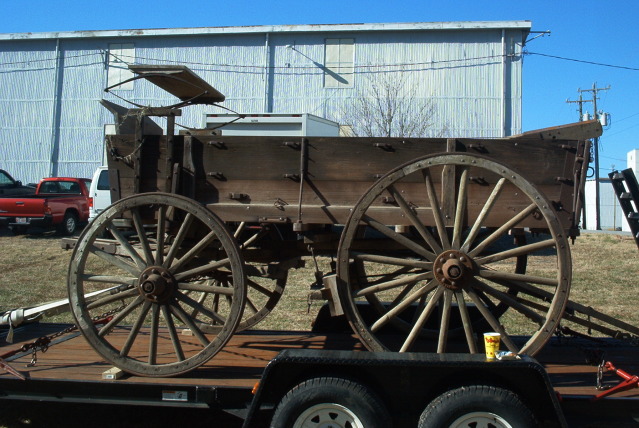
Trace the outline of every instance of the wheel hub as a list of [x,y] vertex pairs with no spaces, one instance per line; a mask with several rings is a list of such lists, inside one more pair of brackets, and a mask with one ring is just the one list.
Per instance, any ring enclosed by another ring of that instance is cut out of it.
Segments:
[[169,299],[177,288],[177,282],[171,273],[165,268],[158,266],[151,266],[143,271],[138,281],[138,289],[142,297],[154,303],[163,303]]
[[465,286],[472,277],[473,265],[472,261],[469,256],[462,252],[457,250],[447,250],[440,254],[436,259],[433,266],[433,270],[435,277],[442,286],[452,290],[458,290]]

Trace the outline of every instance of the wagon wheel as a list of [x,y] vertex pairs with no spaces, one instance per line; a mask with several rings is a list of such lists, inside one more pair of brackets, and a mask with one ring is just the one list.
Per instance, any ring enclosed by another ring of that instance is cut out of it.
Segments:
[[[96,351],[108,361],[130,373],[145,376],[170,376],[185,373],[203,364],[221,350],[235,331],[241,319],[246,295],[245,273],[238,246],[222,221],[203,206],[186,197],[160,193],[149,193],[132,196],[118,201],[96,217],[79,238],[70,263],[68,285],[72,312],[83,334]],[[114,240],[97,240],[106,230]],[[195,298],[197,293],[206,293],[205,299]],[[215,330],[207,329],[212,324],[218,325]]]
[[[247,288],[247,295],[243,318],[235,331],[242,331],[253,327],[264,319],[275,307],[283,294],[287,279],[291,261],[270,262],[251,260],[249,252],[259,252],[263,243],[271,241],[278,242],[282,239],[278,237],[277,232],[268,225],[251,225],[243,223],[227,223],[231,230],[235,230],[234,237],[238,243],[239,249],[244,257]],[[233,282],[224,278],[220,278],[219,286],[227,286]],[[201,299],[205,297],[206,293],[200,292],[197,298]]]
[[[491,330],[501,332],[503,345],[513,352],[533,354],[540,350],[553,333],[559,322],[568,298],[571,274],[570,252],[562,226],[546,198],[530,182],[508,167],[482,156],[455,153],[428,156],[406,164],[386,174],[365,193],[355,206],[345,226],[338,250],[338,271],[340,299],[351,326],[370,350],[417,351],[480,351],[476,336],[481,333],[476,320],[483,320]],[[508,236],[509,232],[526,226],[527,242],[513,242]],[[461,325],[465,339],[462,344],[449,341],[450,332]],[[361,228],[380,240],[378,244],[362,243]],[[394,226],[387,226],[391,220],[401,219],[405,223],[399,233]],[[409,329],[388,329],[391,324],[409,324]],[[456,184],[439,177],[452,175]],[[436,331],[436,342],[427,333]]]
[[[286,284],[289,270],[294,261],[290,260],[265,262],[254,260],[249,253],[254,252],[260,252],[263,247],[273,243],[280,243],[282,239],[275,225],[249,225],[243,222],[237,225],[234,235],[243,254],[246,254],[247,292],[247,300],[244,311],[244,316],[239,326],[240,330],[250,329],[264,319],[275,307],[283,294]],[[276,256],[270,260],[277,260]]]

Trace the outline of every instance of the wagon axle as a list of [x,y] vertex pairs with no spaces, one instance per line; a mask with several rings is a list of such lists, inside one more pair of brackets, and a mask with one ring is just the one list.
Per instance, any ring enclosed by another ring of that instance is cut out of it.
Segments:
[[466,254],[457,250],[448,250],[439,255],[433,264],[433,269],[435,277],[442,286],[455,291],[460,289],[466,285],[472,277],[474,269],[472,259]]
[[177,289],[177,282],[169,270],[161,266],[150,266],[144,270],[138,281],[138,288],[142,297],[154,303],[164,303],[174,294]]

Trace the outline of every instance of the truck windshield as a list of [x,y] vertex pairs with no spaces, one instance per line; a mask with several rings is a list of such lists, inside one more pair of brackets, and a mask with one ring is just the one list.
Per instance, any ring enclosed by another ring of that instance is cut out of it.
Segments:
[[109,182],[109,175],[108,170],[102,170],[100,173],[98,180],[97,186],[97,190],[108,190],[110,189]]
[[62,182],[58,182],[60,189],[60,193],[79,194],[81,193],[80,186],[80,184],[76,182],[66,181],[60,181]]
[[51,181],[49,182],[42,183],[40,190],[40,194],[54,194],[58,193],[69,194],[81,194],[81,191],[79,183],[72,181]]

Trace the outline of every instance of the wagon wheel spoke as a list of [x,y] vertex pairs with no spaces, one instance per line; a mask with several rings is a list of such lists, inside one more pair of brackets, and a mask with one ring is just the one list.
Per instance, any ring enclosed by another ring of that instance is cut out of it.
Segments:
[[510,351],[514,352],[518,352],[518,348],[507,334],[499,322],[485,306],[476,293],[472,290],[468,290],[467,293],[475,304],[483,316],[490,325],[494,331],[500,333],[502,341]]
[[[273,289],[270,289],[257,283],[249,277],[247,281],[248,286],[247,305],[245,309],[245,316],[250,317],[259,313],[260,310],[264,309],[264,305],[258,300],[257,295],[263,296],[268,301],[275,299],[279,299],[281,295],[277,288]],[[246,308],[250,309],[250,312],[246,313]],[[254,293],[250,291],[254,289]]]
[[[71,307],[79,328],[94,349],[108,361],[130,373],[143,376],[173,376],[195,369],[219,352],[230,339],[241,321],[246,295],[246,278],[239,248],[223,222],[201,205],[185,197],[161,193],[138,194],[118,201],[94,219],[79,239],[72,256],[68,284]],[[110,241],[95,242],[107,226],[114,238]],[[101,329],[92,322],[96,318],[103,318],[106,313],[111,317]],[[224,286],[218,281],[224,277]]]
[[217,285],[210,285],[202,284],[187,282],[179,282],[177,287],[181,290],[200,292],[207,294],[216,294],[220,295],[233,296],[234,292],[233,288]]
[[473,328],[472,323],[466,303],[464,298],[464,294],[461,290],[455,291],[455,298],[458,305],[459,310],[465,336],[467,344],[468,344],[469,352],[473,354],[477,353],[477,345],[475,340]]
[[442,245],[442,249],[446,249],[450,248],[450,245],[439,200],[436,194],[430,171],[427,169],[423,169],[422,173],[427,192],[428,199],[433,213],[435,223]]
[[93,309],[101,307],[117,301],[123,301],[128,298],[140,295],[136,289],[131,289],[125,291],[119,292],[94,300],[92,299],[88,300],[87,309]]
[[504,280],[511,281],[524,282],[542,285],[552,286],[557,287],[560,281],[555,277],[545,277],[523,274],[517,274],[483,269],[479,271],[479,276],[486,279]]
[[482,241],[474,248],[469,252],[469,256],[473,257],[478,255],[491,244],[501,237],[507,234],[509,230],[510,230],[516,226],[535,211],[538,207],[533,203],[514,216],[500,227],[488,237]]
[[183,281],[190,278],[211,273],[219,270],[222,268],[230,266],[231,260],[227,258],[220,260],[216,261],[200,266],[175,274],[175,278],[179,281]]
[[[226,320],[223,316],[215,312],[216,308],[210,310],[201,303],[191,298],[185,294],[178,293],[176,296],[177,299],[187,305],[197,310],[196,314],[201,314],[212,320],[214,323],[224,324]],[[189,317],[193,323],[194,322],[192,317],[190,315]]]
[[384,256],[372,254],[368,254],[359,252],[353,252],[352,256],[354,260],[382,263],[389,265],[409,267],[429,270],[432,269],[432,262],[425,262],[421,261],[395,257]]
[[[337,273],[343,287],[338,290],[346,316],[365,345],[371,350],[458,352],[462,349],[475,354],[481,350],[475,336],[490,329],[502,333],[504,346],[514,352],[535,354],[549,340],[563,313],[570,285],[570,255],[563,226],[550,204],[531,182],[504,165],[482,156],[463,153],[449,153],[421,158],[401,166],[385,175],[362,196],[345,225],[338,251]],[[396,206],[381,205],[382,195],[390,195]],[[361,251],[372,246],[362,241],[373,235],[375,251]],[[364,234],[359,232],[362,224],[376,233]],[[392,225],[412,226],[396,232]],[[374,308],[374,316],[364,312],[368,306]],[[547,269],[547,260],[557,268]]]
[[442,312],[441,316],[439,341],[437,347],[437,353],[444,353],[445,351],[448,338],[448,333],[450,317],[450,313],[452,304],[453,291],[446,289],[444,292],[442,307]]
[[458,196],[456,204],[456,208],[454,220],[452,248],[460,248],[462,236],[463,224],[465,213],[467,196],[468,180],[468,168],[464,168],[461,175],[459,182]]
[[178,333],[174,323],[173,318],[169,310],[167,305],[162,305],[161,309],[164,320],[165,320],[175,355],[176,355],[177,361],[183,361],[185,358],[181,343],[179,339]]
[[109,229],[111,234],[115,237],[120,246],[132,260],[141,271],[147,264],[139,255],[137,251],[133,247],[131,243],[127,240],[117,228],[113,227]]
[[129,334],[125,342],[120,351],[120,356],[127,356],[134,342],[138,335],[146,317],[152,305],[151,302],[145,301],[142,306],[141,312],[138,316],[134,324],[130,330]]
[[406,237],[392,230],[387,226],[380,222],[368,216],[364,216],[362,219],[366,224],[399,244],[427,259],[428,260],[433,260],[436,255],[417,243]]
[[283,294],[288,277],[288,271],[293,267],[297,267],[296,259],[288,259],[281,254],[282,246],[282,237],[276,224],[257,224],[242,222],[234,227],[235,231],[234,236],[245,260],[247,276],[247,299],[243,318],[237,330],[244,330],[254,328],[266,318],[276,306]]
[[[214,231],[211,231],[194,245],[177,261],[173,263],[168,267],[171,272],[177,272],[184,266],[195,259],[200,253],[216,239],[216,235]],[[212,263],[214,269],[223,266],[223,262],[228,260],[222,260],[220,261],[216,261]],[[187,277],[186,273],[182,272],[180,278]],[[197,271],[193,274],[196,275]]]
[[122,310],[117,314],[106,324],[99,330],[99,336],[103,336],[111,332],[114,327],[134,310],[144,302],[142,298],[138,296],[137,298],[132,301]]
[[398,204],[405,216],[409,219],[411,223],[416,229],[420,235],[428,244],[434,253],[440,253],[442,249],[433,236],[431,232],[427,230],[423,223],[416,215],[402,195],[393,186],[389,186],[387,190]]
[[542,316],[536,312],[531,310],[520,302],[515,298],[490,286],[479,280],[475,280],[473,283],[473,287],[482,291],[482,292],[495,298],[502,302],[506,303],[509,307],[521,313],[539,325],[542,325],[544,320]]
[[396,304],[375,321],[371,326],[371,331],[376,332],[377,331],[393,319],[397,317],[410,306],[427,295],[437,287],[436,281],[431,281],[423,287],[415,291],[410,294],[398,304]]
[[151,322],[149,344],[149,354],[148,363],[151,365],[155,365],[157,356],[158,337],[159,329],[159,305],[152,305],[151,311],[152,313],[151,318]]
[[491,192],[491,193],[484,204],[465,240],[461,247],[461,251],[468,252],[470,246],[475,240],[482,227],[485,223],[486,218],[492,210],[503,187],[506,182],[506,178],[500,178]]
[[475,263],[480,266],[496,262],[510,258],[512,258],[524,255],[528,255],[540,250],[554,247],[556,243],[552,238],[539,242],[521,246],[505,251],[492,254],[488,256],[475,258]]
[[167,208],[165,205],[161,205],[158,210],[157,215],[157,221],[156,246],[155,265],[164,265],[164,244],[166,229],[166,214]]
[[405,341],[399,351],[402,352],[406,352],[410,350],[414,342],[418,337],[423,326],[426,321],[430,316],[434,310],[437,303],[444,291],[444,289],[440,287],[433,294],[427,304],[421,312],[418,318]]
[[183,221],[173,242],[170,247],[168,252],[162,264],[165,267],[170,267],[177,253],[181,247],[184,240],[194,220],[194,214],[188,213]]
[[144,225],[139,209],[132,209],[131,211],[133,219],[135,229],[142,248],[143,253],[145,257],[145,262],[148,264],[154,263],[154,258],[149,240],[145,230]]
[[187,313],[177,304],[172,304],[169,308],[172,314],[174,315],[183,322],[204,347],[209,346],[210,342],[206,335]]
[[94,246],[92,246],[88,248],[88,252],[89,251],[110,265],[128,273],[132,275],[137,279],[140,273],[140,269],[134,264],[128,262],[122,258],[106,252]]
[[432,273],[428,272],[428,273],[417,274],[404,277],[399,279],[388,281],[383,282],[361,289],[354,293],[354,297],[364,297],[370,294],[377,293],[383,291],[408,285],[408,286],[412,286],[416,282],[434,278],[433,277]]

